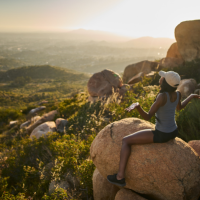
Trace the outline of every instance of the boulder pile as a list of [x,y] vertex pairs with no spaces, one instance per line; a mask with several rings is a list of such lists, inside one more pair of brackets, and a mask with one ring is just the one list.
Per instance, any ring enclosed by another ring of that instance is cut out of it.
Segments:
[[[40,117],[41,116],[35,116],[36,112],[32,112],[35,111],[40,111],[44,109],[47,107],[41,107],[43,108],[39,107],[39,108],[32,109],[27,116],[27,117],[29,120],[25,122],[20,125],[20,129],[23,129],[23,127],[30,136],[30,138],[36,137],[38,140],[41,136],[45,136],[47,133],[56,131],[59,132],[64,132],[67,126],[68,122],[66,119],[60,118],[55,119],[58,112],[57,110],[54,110],[44,114]],[[30,113],[35,113],[32,115],[30,115]],[[53,121],[55,120],[55,122]]]
[[[197,200],[200,195],[200,159],[197,153],[185,142],[178,138],[176,138],[165,143],[134,145],[131,146],[131,154],[128,161],[125,174],[126,182],[125,189],[129,189],[141,194],[145,195],[149,198],[161,200]],[[117,173],[120,159],[120,153],[122,142],[122,138],[125,136],[143,129],[154,129],[154,125],[149,122],[135,118],[127,118],[108,125],[98,133],[91,146],[90,152],[93,162],[101,175],[106,179],[107,175]]]

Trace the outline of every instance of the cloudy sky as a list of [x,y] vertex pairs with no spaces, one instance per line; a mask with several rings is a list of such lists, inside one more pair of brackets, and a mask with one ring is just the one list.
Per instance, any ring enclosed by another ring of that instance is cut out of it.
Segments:
[[200,19],[200,14],[199,10],[200,6],[200,0],[0,0],[0,17],[1,21],[0,26],[0,31],[15,31],[19,32],[28,31],[63,31],[82,28],[86,29],[107,31],[127,36],[136,37],[148,36],[157,37],[165,37],[174,38],[174,29],[180,22],[188,20]]

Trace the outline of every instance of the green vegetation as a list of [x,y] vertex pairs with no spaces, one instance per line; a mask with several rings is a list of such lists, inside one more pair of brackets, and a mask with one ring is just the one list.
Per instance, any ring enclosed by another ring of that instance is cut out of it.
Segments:
[[[89,151],[92,142],[100,130],[114,121],[129,117],[133,117],[142,118],[137,111],[127,112],[124,109],[132,103],[138,101],[145,111],[149,110],[159,90],[159,86],[152,86],[159,79],[157,74],[151,79],[144,79],[142,83],[135,84],[129,92],[128,91],[122,100],[115,93],[106,100],[100,100],[92,104],[88,102],[88,94],[85,92],[80,92],[77,86],[83,89],[84,82],[64,83],[54,79],[50,80],[46,78],[40,85],[32,76],[32,81],[24,86],[13,87],[11,83],[7,85],[1,85],[0,104],[5,107],[0,109],[0,121],[3,123],[0,131],[0,135],[6,135],[10,137],[1,138],[0,149],[0,199],[30,199],[30,197],[36,200],[45,199],[92,199],[92,177],[95,167],[91,161]],[[35,139],[31,140],[25,131],[19,129],[19,124],[25,120],[26,115],[30,109],[34,108],[35,104],[42,100],[48,100],[47,111],[57,109],[59,113],[58,117],[68,118],[68,124],[64,133],[59,133],[55,132],[39,139]],[[200,109],[200,101],[194,98],[191,103],[183,110],[176,112],[176,119],[179,129],[179,137],[186,141],[196,139],[200,139],[199,128],[200,130]],[[58,188],[51,194],[48,193],[50,183],[55,180],[56,184],[66,179],[67,174],[77,178],[79,186],[75,188],[72,186],[66,190]],[[8,127],[9,120],[19,120],[19,123],[14,127]],[[79,93],[74,95],[72,91],[66,94],[67,88],[74,83],[74,92]],[[189,65],[185,73],[192,70],[193,65]],[[150,122],[155,123],[155,119],[153,116]],[[5,96],[8,97],[5,101]]]
[[81,73],[78,73],[72,70],[69,70],[57,67],[53,67],[49,65],[44,65],[40,66],[29,66],[12,69],[5,71],[0,71],[0,81],[3,82],[12,81],[17,78],[22,77],[29,77],[32,79],[62,79],[66,81],[72,81],[83,80],[88,79],[89,76],[85,74]]
[[178,75],[179,73],[182,79],[188,79],[192,78],[196,80],[198,84],[199,82],[200,84],[200,67],[199,69],[200,64],[200,60],[196,60],[191,62],[186,62],[184,66],[173,68],[172,71],[174,71],[178,73]]

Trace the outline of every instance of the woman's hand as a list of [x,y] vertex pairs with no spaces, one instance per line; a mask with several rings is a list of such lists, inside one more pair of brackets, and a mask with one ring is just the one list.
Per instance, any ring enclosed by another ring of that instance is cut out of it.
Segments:
[[195,98],[200,99],[200,95],[194,94],[189,95],[193,97],[191,98]]
[[139,104],[137,101],[136,103],[130,104],[132,105],[125,109],[125,110],[129,112],[132,110],[133,110],[140,105]]

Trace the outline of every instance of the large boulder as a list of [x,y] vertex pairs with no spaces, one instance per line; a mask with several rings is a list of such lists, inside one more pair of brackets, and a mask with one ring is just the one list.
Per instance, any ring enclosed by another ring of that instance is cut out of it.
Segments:
[[200,95],[200,89],[195,89],[194,94],[196,94]]
[[118,191],[114,200],[147,200],[134,192],[128,189],[122,188],[124,189],[120,189],[119,192]]
[[57,118],[55,122],[56,124],[56,128],[58,132],[63,133],[66,129],[68,127],[66,127],[68,123],[69,122],[65,119],[61,118]]
[[192,21],[185,21],[176,26],[175,31],[175,37],[178,45],[178,49],[182,57],[185,61],[191,61],[200,58],[200,20],[196,20]]
[[150,72],[155,70],[158,66],[158,64],[159,63],[150,61],[144,60],[146,61],[143,61],[130,65],[127,66],[124,71],[123,78],[123,82],[126,83],[134,76],[141,72],[145,73],[144,74],[144,75],[150,73]]
[[42,136],[46,135],[48,132],[52,132],[56,131],[56,125],[54,121],[49,121],[47,122],[46,122],[40,125],[33,130],[30,136],[30,138],[36,137],[38,139]]
[[200,157],[200,140],[191,140],[193,141],[189,141],[188,144],[189,145],[197,152]]
[[36,117],[32,117],[31,120],[29,120],[25,122],[20,125],[20,129],[22,129],[29,126],[31,123],[35,123],[37,121],[42,117],[39,116],[34,116]]
[[125,93],[130,90],[130,85],[126,84],[123,84],[119,91],[119,95],[122,96],[124,96]]
[[179,52],[177,42],[176,42],[172,44],[168,50],[167,53],[166,57],[175,58],[183,59],[182,58],[182,57],[180,53]]
[[180,58],[179,58],[168,57],[164,58],[159,61],[159,64],[160,68],[166,68],[170,69],[176,67],[182,66],[184,64],[184,60]]
[[187,97],[191,94],[194,93],[195,89],[197,85],[196,80],[192,79],[184,79],[182,80],[181,80],[179,85],[177,89],[179,91],[180,91],[182,98],[186,98]]
[[38,120],[32,124],[28,127],[27,126],[26,130],[29,135],[36,127],[45,122],[49,121],[53,121],[55,117],[58,113],[58,111],[56,110],[52,110],[54,111],[50,111],[50,112],[45,114]]
[[108,182],[99,172],[97,168],[96,168],[93,174],[93,192],[94,200],[114,200],[115,198],[116,193],[119,191],[119,188],[116,186]]
[[122,86],[122,80],[120,76],[116,73],[111,70],[107,70],[107,69],[100,72],[93,74],[93,75],[89,80],[87,84],[88,91],[91,96],[108,96],[112,94],[112,90],[114,89],[114,91]]
[[[125,188],[131,189],[141,194],[145,194],[154,199],[165,200],[182,200],[186,199],[195,200],[200,196],[200,159],[197,154],[188,144],[179,138],[176,138],[166,143],[157,143],[137,145],[131,145],[131,154],[128,161],[125,172],[126,184]],[[111,174],[114,174],[118,171],[120,158],[120,154],[122,143],[122,138],[137,131],[145,129],[154,129],[154,125],[152,123],[136,118],[126,118],[108,125],[98,133],[91,146],[90,152],[92,160],[99,171],[104,178]]]
[[138,82],[142,81],[142,80],[144,76],[144,74],[145,73],[141,72],[131,78],[128,82],[128,84],[134,84]]
[[38,107],[30,110],[27,116],[27,120],[29,120],[40,112],[46,109],[46,106],[40,106],[42,107]]

